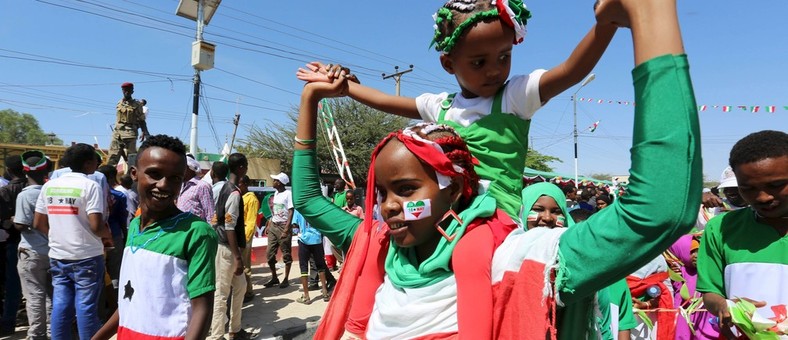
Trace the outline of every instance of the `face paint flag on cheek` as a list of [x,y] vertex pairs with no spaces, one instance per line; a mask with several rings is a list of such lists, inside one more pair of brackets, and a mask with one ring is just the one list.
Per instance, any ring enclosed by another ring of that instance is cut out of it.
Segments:
[[423,199],[425,200],[413,201],[404,201],[404,217],[405,221],[412,221],[424,219],[431,216],[431,199]]
[[526,216],[526,221],[537,221],[539,214],[539,212],[531,210],[530,212],[529,210],[527,217]]
[[563,228],[565,225],[566,221],[566,217],[562,216],[558,216],[556,219],[556,227]]

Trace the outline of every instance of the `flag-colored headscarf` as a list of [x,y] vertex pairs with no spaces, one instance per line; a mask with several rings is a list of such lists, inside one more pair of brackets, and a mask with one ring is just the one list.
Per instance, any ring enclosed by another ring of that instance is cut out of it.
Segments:
[[[427,123],[421,123],[404,130],[391,133],[387,136],[377,145],[372,154],[367,180],[366,207],[374,207],[379,199],[375,186],[375,171],[376,157],[384,146],[393,139],[397,139],[422,162],[428,165],[435,170],[436,175],[440,189],[446,188],[451,182],[451,177],[462,176],[464,187],[460,200],[469,201],[479,183],[472,183],[473,176],[465,175],[466,170],[455,164],[448,158],[439,144],[423,137],[434,131],[441,130],[455,132],[452,128],[446,125]],[[367,208],[365,214],[365,221],[373,221],[373,209]],[[372,223],[364,223],[364,227],[368,231]]]
[[521,194],[523,205],[522,205],[519,217],[523,224],[523,228],[527,230],[526,223],[528,213],[539,198],[543,196],[547,196],[553,198],[558,206],[559,206],[566,220],[564,227],[569,227],[575,223],[569,214],[566,205],[566,198],[561,188],[551,183],[546,182],[542,182],[527,186],[523,189]]

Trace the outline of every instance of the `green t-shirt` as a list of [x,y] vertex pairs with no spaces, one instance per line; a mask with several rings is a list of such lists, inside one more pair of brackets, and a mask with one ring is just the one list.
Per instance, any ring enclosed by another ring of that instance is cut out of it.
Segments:
[[191,300],[209,294],[208,298],[212,299],[215,288],[215,259],[217,251],[217,235],[213,228],[200,218],[187,212],[169,218],[152,224],[139,233],[140,217],[133,219],[129,227],[129,236],[124,251],[120,274],[118,299],[119,327],[128,337],[182,338],[186,333],[192,315]]
[[[218,242],[216,231],[207,223],[195,215],[188,213],[184,213],[152,224],[139,234],[140,216],[131,221],[123,259],[121,274],[121,281],[125,270],[130,274],[135,267],[140,267],[147,272],[146,280],[153,280],[157,278],[174,281],[185,279],[184,284],[190,299],[215,290],[215,260]],[[149,256],[156,258],[154,263],[138,260],[148,256],[141,256],[142,250],[150,252]],[[168,272],[169,269],[178,269],[175,273]],[[167,267],[157,267],[156,264],[161,264]]]
[[343,208],[347,206],[347,202],[346,195],[347,190],[343,190],[343,191],[335,193],[333,199],[333,203],[337,206],[341,208]]
[[788,304],[788,292],[785,281],[788,276],[788,235],[782,237],[773,227],[758,222],[753,211],[749,209],[742,209],[717,216],[709,221],[702,237],[698,257],[698,272],[697,291],[705,293],[715,293],[730,299],[743,297],[766,302],[768,306],[759,308],[758,313],[767,318],[775,317],[770,307],[775,305]]

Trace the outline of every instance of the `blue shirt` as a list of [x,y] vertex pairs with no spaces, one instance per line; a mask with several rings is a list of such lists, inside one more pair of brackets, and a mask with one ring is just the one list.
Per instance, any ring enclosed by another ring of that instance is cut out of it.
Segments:
[[322,243],[322,234],[316,229],[311,226],[297,210],[294,210],[292,219],[292,223],[297,224],[300,230],[299,237],[300,241],[307,245],[316,245]]
[[127,229],[127,218],[128,214],[127,207],[127,199],[124,193],[111,188],[110,192],[112,205],[109,210],[109,217],[107,222],[110,228],[113,238],[122,237],[124,234],[124,229]]

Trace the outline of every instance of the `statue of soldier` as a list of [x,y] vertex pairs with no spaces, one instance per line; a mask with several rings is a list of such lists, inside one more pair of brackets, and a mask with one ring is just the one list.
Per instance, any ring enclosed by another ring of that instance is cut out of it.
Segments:
[[136,141],[138,134],[138,129],[142,129],[142,136],[139,137],[140,141],[144,141],[149,135],[143,111],[143,105],[138,101],[132,98],[134,87],[133,83],[125,82],[121,86],[123,97],[118,103],[116,109],[116,121],[111,141],[109,153],[109,164],[116,165],[119,161],[122,154],[127,161],[129,156],[137,153]]

